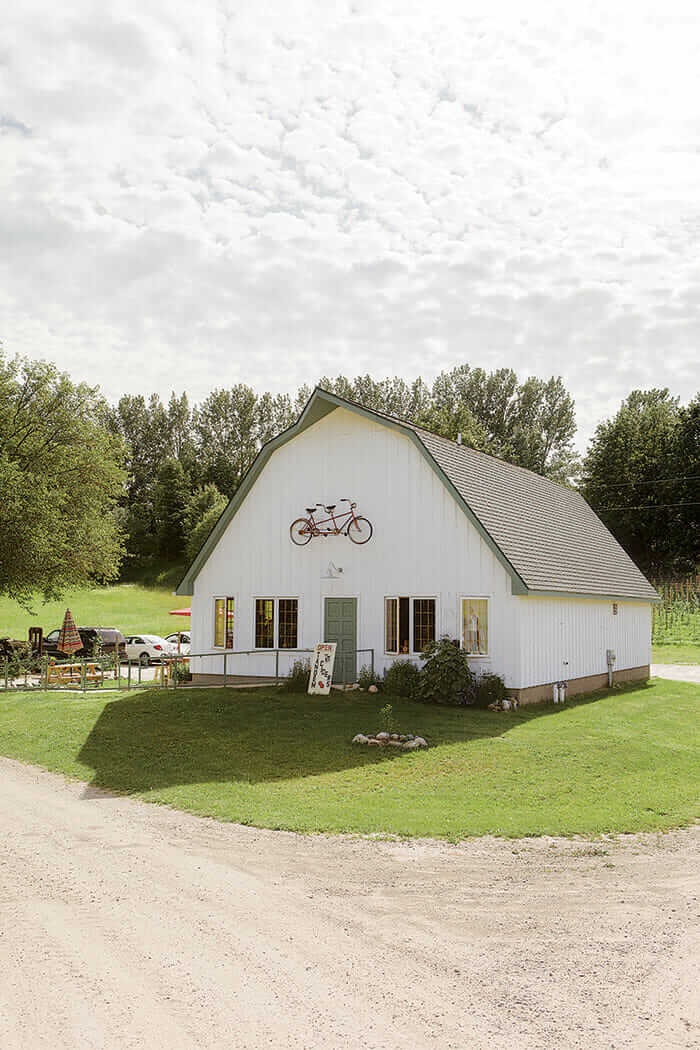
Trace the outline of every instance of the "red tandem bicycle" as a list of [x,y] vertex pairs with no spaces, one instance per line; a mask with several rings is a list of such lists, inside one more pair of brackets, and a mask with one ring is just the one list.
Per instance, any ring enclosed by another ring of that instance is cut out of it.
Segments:
[[[318,504],[312,508],[305,508],[309,517],[296,519],[290,527],[290,536],[295,545],[306,545],[313,537],[337,535],[345,535],[353,542],[360,545],[368,542],[373,533],[373,528],[368,519],[354,514],[357,504],[349,499],[344,498],[339,501],[349,503],[349,509],[336,513],[336,504],[330,505]],[[318,520],[314,517],[320,507],[331,516]]]

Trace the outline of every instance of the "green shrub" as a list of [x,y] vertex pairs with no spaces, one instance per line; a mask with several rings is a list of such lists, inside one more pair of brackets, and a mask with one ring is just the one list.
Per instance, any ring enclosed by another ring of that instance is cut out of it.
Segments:
[[188,661],[184,659],[175,660],[172,666],[172,673],[177,682],[184,682],[193,680]]
[[472,693],[474,706],[481,708],[487,708],[490,704],[502,702],[507,696],[507,690],[503,678],[497,674],[493,673],[484,673],[475,679]]
[[408,698],[415,698],[420,678],[420,672],[416,665],[409,661],[396,660],[386,671],[383,682],[384,691],[392,695]]
[[425,662],[420,674],[416,699],[426,703],[437,703],[458,705],[473,702],[474,675],[469,666],[466,654],[449,637],[444,637],[427,645],[423,655]]
[[283,687],[286,691],[294,693],[304,693],[307,691],[310,672],[311,669],[309,660],[297,659],[293,664],[289,676],[284,680]]
[[381,688],[383,681],[377,674],[366,665],[361,668],[358,678],[358,684],[361,689],[367,691],[371,685],[375,685],[379,688]]

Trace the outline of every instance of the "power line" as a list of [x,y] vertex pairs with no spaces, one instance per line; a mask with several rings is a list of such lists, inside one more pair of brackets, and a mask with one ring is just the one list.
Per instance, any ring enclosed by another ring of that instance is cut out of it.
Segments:
[[631,505],[624,505],[608,507],[608,506],[597,508],[601,513],[610,510],[638,510],[657,509],[677,507],[700,506],[700,501],[694,502],[685,502],[661,504]]
[[700,480],[700,475],[692,475],[688,476],[682,476],[660,479],[653,481],[638,481],[625,483],[617,482],[593,482],[594,488],[603,487],[632,487],[641,485],[652,486],[669,482],[693,480]]

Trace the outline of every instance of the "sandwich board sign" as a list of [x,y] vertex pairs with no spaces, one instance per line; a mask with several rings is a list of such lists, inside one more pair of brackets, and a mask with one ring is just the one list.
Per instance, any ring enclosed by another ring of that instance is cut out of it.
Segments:
[[314,648],[312,664],[308,688],[308,694],[326,695],[330,694],[336,650],[336,642],[331,643],[319,643]]

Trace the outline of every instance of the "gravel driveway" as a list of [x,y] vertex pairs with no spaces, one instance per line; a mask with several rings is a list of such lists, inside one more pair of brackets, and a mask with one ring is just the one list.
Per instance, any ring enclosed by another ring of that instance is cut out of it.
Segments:
[[669,679],[673,680],[700,683],[700,665],[690,664],[686,665],[682,664],[653,664],[650,669],[651,676]]
[[395,842],[300,836],[222,824],[103,793],[0,758],[0,895],[0,943],[4,970],[0,982],[0,1046],[5,1050],[31,1050],[249,1048],[421,1048],[518,1048],[667,1048],[698,1046],[700,830],[591,843],[581,840],[475,840],[456,847],[427,841]]

